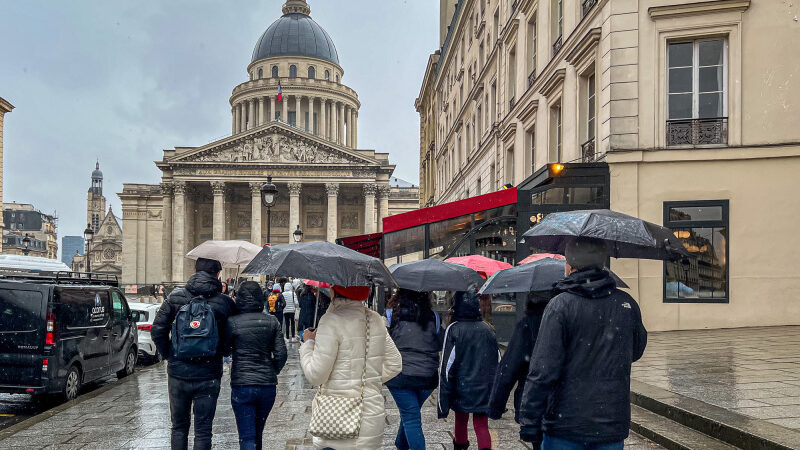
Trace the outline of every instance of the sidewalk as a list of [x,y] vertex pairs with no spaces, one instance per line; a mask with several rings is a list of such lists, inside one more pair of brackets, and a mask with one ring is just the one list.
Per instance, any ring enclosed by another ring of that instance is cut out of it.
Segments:
[[[68,450],[79,449],[169,449],[170,424],[166,369],[164,364],[145,370],[109,389],[63,410],[50,417],[22,429],[0,443],[3,449],[26,449],[49,448]],[[266,427],[264,449],[311,449],[309,436],[306,430],[310,419],[310,401],[315,392],[307,383],[299,366],[297,344],[290,345],[290,359],[280,376],[277,400]],[[238,438],[233,414],[230,404],[229,373],[226,369],[214,426],[214,447],[218,449],[238,449]],[[437,420],[435,400],[432,396],[422,411],[428,449],[452,449],[453,419]],[[518,440],[518,427],[511,418],[490,422],[494,449],[509,450],[530,448]],[[399,414],[387,390],[387,424],[383,448],[394,448],[393,443],[399,420]],[[652,449],[661,447],[632,434],[625,446],[634,449]],[[470,431],[473,448],[476,441],[474,433]]]

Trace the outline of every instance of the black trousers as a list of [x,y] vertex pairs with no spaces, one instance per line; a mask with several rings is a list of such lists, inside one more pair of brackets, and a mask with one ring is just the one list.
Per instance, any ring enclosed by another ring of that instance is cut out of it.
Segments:
[[197,381],[183,380],[169,376],[168,383],[172,426],[171,439],[171,450],[186,450],[188,446],[188,437],[191,421],[191,416],[193,411],[195,429],[194,450],[211,450],[212,436],[212,427],[218,398],[220,391],[220,379]]
[[283,313],[284,323],[285,337],[288,339],[295,337],[296,332],[295,327],[295,312],[289,313]]

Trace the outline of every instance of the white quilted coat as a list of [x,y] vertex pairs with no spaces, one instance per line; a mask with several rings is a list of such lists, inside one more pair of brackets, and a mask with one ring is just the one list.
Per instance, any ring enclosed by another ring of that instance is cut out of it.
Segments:
[[[314,386],[325,385],[327,394],[355,397],[360,396],[361,380],[365,358],[365,309],[360,302],[336,298],[319,323],[316,341],[304,343],[299,349],[301,365],[306,378]],[[367,379],[363,404],[364,408],[359,438],[351,440],[330,441],[314,438],[314,447],[319,448],[331,447],[337,450],[354,449],[380,449],[383,440],[385,421],[384,398],[382,394],[382,384],[398,375],[402,370],[402,359],[380,316],[373,311],[369,311],[370,325],[369,353],[367,359]]]

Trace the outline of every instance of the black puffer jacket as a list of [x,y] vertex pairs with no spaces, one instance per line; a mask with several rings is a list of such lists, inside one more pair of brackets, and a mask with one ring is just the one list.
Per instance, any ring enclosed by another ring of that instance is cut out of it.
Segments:
[[393,309],[393,320],[389,329],[389,333],[401,354],[403,366],[401,374],[386,383],[388,387],[400,389],[435,389],[438,382],[439,354],[443,344],[444,332],[436,315],[431,311],[428,317],[423,318],[424,325],[420,325],[417,319],[416,304],[406,308],[400,307]]
[[264,298],[263,293],[256,282],[244,282],[237,291],[237,300],[236,305],[238,314],[228,318],[225,340],[226,354],[232,354],[233,360],[231,372],[231,386],[277,386],[277,376],[287,361],[287,350],[277,317],[263,313]]
[[313,292],[310,288],[305,288],[299,297],[300,313],[298,320],[298,327],[300,331],[313,327],[314,315],[316,302],[316,298]]
[[219,342],[217,354],[213,357],[207,358],[200,358],[190,361],[181,361],[170,358],[171,346],[170,334],[175,317],[181,307],[189,303],[192,298],[200,296],[206,299],[214,314],[218,329],[218,335],[223,336],[225,331],[227,319],[234,309],[234,304],[230,297],[222,294],[222,283],[212,275],[205,272],[198,272],[191,276],[184,288],[176,288],[162,304],[153,322],[151,333],[152,339],[159,351],[168,361],[168,372],[170,376],[181,379],[196,381],[219,379],[222,375],[222,366],[223,346]]
[[490,326],[482,321],[478,296],[474,291],[467,293],[457,293],[454,300],[452,321],[445,334],[440,373],[438,414],[440,418],[446,418],[450,410],[457,412],[483,414],[489,414],[489,397],[499,358],[498,346],[495,334]]
[[624,440],[629,435],[630,419],[630,380],[631,364],[642,356],[646,345],[647,333],[642,323],[639,306],[630,295],[617,289],[615,283],[605,271],[591,269],[574,273],[558,284],[555,288],[562,293],[553,298],[545,310],[531,362],[522,402],[521,433],[523,440],[539,441],[543,430],[547,435],[584,443],[610,443]]

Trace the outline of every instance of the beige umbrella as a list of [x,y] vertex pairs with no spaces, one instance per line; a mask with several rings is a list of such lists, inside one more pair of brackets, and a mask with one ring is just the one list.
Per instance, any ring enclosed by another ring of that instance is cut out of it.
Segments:
[[190,251],[185,257],[195,260],[202,258],[217,260],[226,268],[237,268],[236,281],[238,279],[240,268],[249,264],[261,250],[262,248],[247,241],[235,240],[224,241],[220,240],[210,240],[204,242]]

